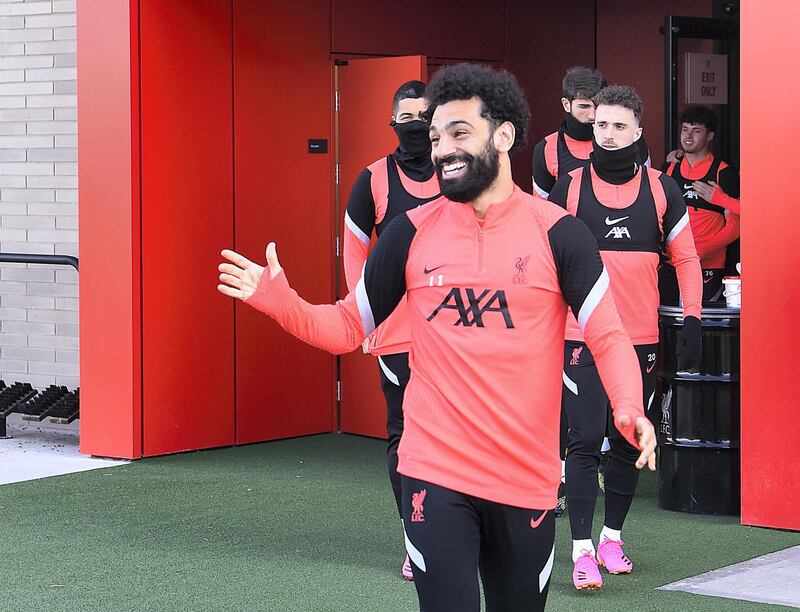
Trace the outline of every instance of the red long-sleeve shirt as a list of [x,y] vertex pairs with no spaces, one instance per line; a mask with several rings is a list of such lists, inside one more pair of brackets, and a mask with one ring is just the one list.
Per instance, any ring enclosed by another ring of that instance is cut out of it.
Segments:
[[[636,355],[623,329],[608,286],[609,279],[592,236],[584,224],[561,209],[516,189],[510,199],[490,206],[484,219],[477,219],[471,207],[442,198],[397,217],[382,234],[353,293],[334,305],[310,305],[297,296],[282,273],[272,279],[266,271],[255,294],[246,302],[276,319],[284,328],[305,341],[332,352],[348,352],[386,318],[405,294],[411,335],[410,378],[404,401],[405,428],[398,452],[400,473],[484,499],[526,508],[553,508],[560,476],[558,448],[564,329],[568,304],[576,312],[616,415],[642,416],[642,387]],[[632,424],[622,432],[635,445]]]

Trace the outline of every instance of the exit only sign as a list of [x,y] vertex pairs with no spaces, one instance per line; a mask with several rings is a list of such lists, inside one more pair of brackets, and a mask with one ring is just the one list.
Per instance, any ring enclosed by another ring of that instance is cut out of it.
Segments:
[[686,53],[686,102],[692,104],[727,104],[728,80],[728,59],[727,55],[717,54]]

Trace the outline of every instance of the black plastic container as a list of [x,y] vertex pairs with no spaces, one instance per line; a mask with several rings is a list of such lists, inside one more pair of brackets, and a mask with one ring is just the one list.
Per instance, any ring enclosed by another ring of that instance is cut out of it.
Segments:
[[650,413],[657,426],[659,449],[658,465],[659,479],[659,503],[662,508],[690,513],[739,515],[740,511],[740,354],[739,309],[703,308],[702,313],[703,354],[700,366],[691,372],[677,372],[676,340],[682,328],[682,308],[663,306],[659,309],[660,340],[659,361],[660,415]]

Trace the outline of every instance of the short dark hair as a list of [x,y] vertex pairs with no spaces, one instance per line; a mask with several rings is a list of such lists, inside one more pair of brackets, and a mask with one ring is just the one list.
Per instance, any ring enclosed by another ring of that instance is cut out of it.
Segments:
[[480,98],[482,105],[481,116],[488,120],[494,128],[507,121],[513,123],[515,130],[515,141],[508,153],[512,153],[525,146],[527,139],[527,126],[530,116],[529,108],[524,94],[515,77],[506,70],[476,64],[463,63],[440,68],[429,83],[426,92],[429,103],[426,117],[430,120],[437,106],[453,101]]
[[703,106],[693,106],[687,108],[681,113],[680,120],[681,124],[686,123],[692,125],[701,125],[707,128],[708,132],[716,132],[718,124],[718,118],[716,113],[710,108]]
[[633,113],[638,123],[641,124],[644,109],[643,102],[641,98],[633,87],[622,85],[612,85],[602,89],[594,96],[593,101],[596,106],[605,105],[612,105],[621,106],[630,109]]
[[392,106],[392,114],[396,116],[399,102],[404,99],[411,98],[416,99],[424,97],[426,86],[422,81],[416,80],[412,80],[404,83],[398,88],[394,95]]
[[577,99],[585,99],[590,100],[603,88],[607,85],[606,81],[602,73],[597,69],[581,66],[574,66],[567,71],[562,82],[562,96],[570,101]]

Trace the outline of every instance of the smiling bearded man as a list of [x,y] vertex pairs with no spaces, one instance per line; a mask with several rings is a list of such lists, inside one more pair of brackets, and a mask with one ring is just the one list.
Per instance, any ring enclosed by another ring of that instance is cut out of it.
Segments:
[[310,305],[291,290],[272,243],[268,244],[266,269],[231,251],[223,251],[219,290],[273,317],[283,328],[307,342],[331,352],[352,351],[406,296],[411,337],[410,378],[403,404],[405,427],[398,452],[406,544],[422,611],[477,612],[480,608],[479,569],[488,612],[544,610],[554,555],[554,509],[560,474],[558,447],[564,330],[568,304],[577,314],[611,400],[617,425],[629,442],[642,448],[636,466],[654,468],[654,429],[643,414],[638,362],[608,289],[608,276],[587,226],[558,207],[520,191],[511,178],[510,153],[524,145],[528,108],[522,91],[511,74],[481,66],[462,64],[439,69],[427,88],[433,163],[438,167],[442,191],[465,202],[445,196],[399,216],[384,231],[369,258],[355,291],[335,305]]

